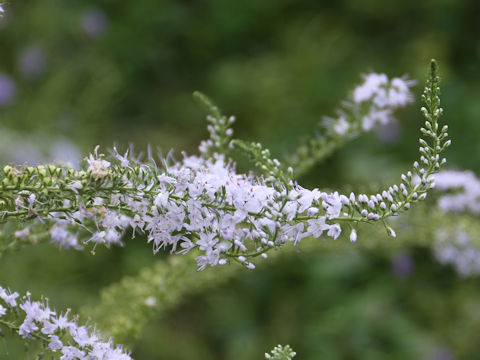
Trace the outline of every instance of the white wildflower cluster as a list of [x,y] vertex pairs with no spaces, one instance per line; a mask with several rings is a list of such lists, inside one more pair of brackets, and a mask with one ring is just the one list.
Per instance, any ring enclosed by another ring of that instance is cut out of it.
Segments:
[[[201,153],[206,154],[210,152],[214,149],[223,148],[225,138],[230,139],[233,134],[233,129],[229,127],[235,122],[235,117],[231,116],[227,118],[225,117],[216,118],[209,114],[207,117],[208,124],[207,129],[210,136],[208,140],[203,140],[199,148]],[[222,132],[222,128],[226,129]],[[228,140],[226,143],[228,144]]]
[[[475,233],[474,229],[463,224],[458,224],[452,228],[445,226],[440,227],[436,232],[433,250],[435,257],[443,264],[451,264],[461,276],[476,276],[480,275],[480,250],[473,240],[478,238],[478,234]],[[442,213],[463,213],[475,215],[480,214],[480,181],[472,171],[463,171],[445,170],[435,175],[435,181],[437,185],[437,190],[443,191],[436,204]]]
[[390,80],[385,74],[369,73],[364,76],[364,82],[353,90],[349,100],[343,102],[341,107],[337,111],[337,117],[324,117],[320,124],[323,132],[311,138],[304,144],[299,147],[294,155],[290,157],[289,162],[297,175],[306,172],[317,162],[330,155],[333,150],[342,145],[345,141],[354,137],[360,133],[368,131],[378,125],[385,125],[394,120],[394,112],[398,109],[404,107],[413,101],[413,96],[409,89],[416,83],[406,77],[397,77]]
[[87,160],[88,164],[88,166],[87,170],[90,171],[94,179],[100,179],[106,177],[108,174],[108,169],[110,166],[110,162],[101,159],[95,158],[91,155],[90,156]]
[[[71,248],[79,250],[83,249],[85,243],[102,244],[107,246],[116,245],[122,245],[121,239],[125,231],[130,225],[134,226],[136,218],[132,222],[131,218],[118,211],[113,211],[103,206],[104,199],[97,197],[93,199],[94,210],[90,207],[80,206],[78,210],[72,213],[67,217],[61,212],[53,212],[47,218],[55,224],[49,229],[52,243],[57,244],[61,247],[68,249]],[[95,223],[94,230],[88,231],[89,235],[86,239],[83,233],[75,225],[83,223]]]
[[460,276],[465,277],[480,275],[480,250],[472,241],[470,232],[461,226],[458,226],[453,229],[441,228],[436,231],[435,236],[435,242],[433,246],[434,257],[441,263],[447,265],[452,265]]
[[[18,293],[8,291],[0,286],[0,325],[16,331],[21,337],[39,340],[50,354],[61,354],[60,360],[127,360],[131,358],[127,351],[120,346],[115,347],[111,339],[107,342],[103,340],[95,329],[84,325],[79,325],[76,317],[70,315],[68,310],[62,314],[58,314],[48,306],[48,301],[32,301],[29,294],[21,298]],[[21,324],[17,324],[20,319]]]
[[[438,200],[438,207],[444,212],[468,212],[476,215],[480,214],[480,181],[472,171],[464,171],[444,170],[435,175],[435,180],[438,190],[445,192]],[[447,191],[454,191],[451,193],[447,193]]]
[[[401,175],[401,185],[392,185],[389,189],[375,195],[361,194],[357,196],[352,193],[348,198],[342,197],[342,203],[348,207],[352,218],[357,214],[357,219],[375,221],[382,220],[410,208],[412,203],[426,198],[427,192],[435,186],[434,174],[446,163],[446,159],[440,157],[441,152],[445,150],[452,143],[448,138],[448,126],[439,127],[438,120],[444,110],[440,107],[439,90],[439,78],[436,72],[436,65],[433,61],[431,78],[427,82],[422,98],[426,106],[420,108],[426,120],[421,130],[425,137],[430,139],[429,143],[424,138],[419,139],[420,144],[419,151],[421,155],[419,161],[413,162],[413,170]],[[391,100],[385,100],[384,97],[389,98],[388,92],[384,92],[380,87],[386,80],[384,76],[376,75],[367,78],[365,84],[360,87],[355,96],[360,101],[366,98],[370,98],[378,93],[380,104],[390,101],[394,104],[404,104],[409,100],[398,94],[408,90],[408,85],[398,86],[399,80],[394,81],[401,90],[396,91]],[[395,237],[396,233],[393,229],[386,225],[389,235]],[[356,241],[356,232],[352,231],[351,241]]]
[[[44,166],[21,168],[5,167],[1,187],[6,199],[0,212],[3,219],[18,218],[31,222],[28,229],[17,230],[17,238],[35,232],[38,225],[43,229],[48,225],[52,241],[66,247],[80,248],[84,243],[105,244],[120,244],[123,233],[130,226],[134,232],[145,234],[155,253],[164,248],[181,255],[196,250],[199,254],[195,259],[200,271],[209,266],[223,265],[233,260],[250,269],[255,267],[251,260],[256,257],[266,258],[269,251],[290,242],[297,246],[304,237],[337,239],[346,228],[350,231],[350,242],[356,242],[357,234],[354,225],[359,222],[383,222],[390,236],[396,236],[395,231],[384,222],[388,218],[410,208],[411,204],[424,199],[434,184],[432,174],[438,171],[445,161],[439,154],[449,145],[447,127],[439,128],[438,119],[442,112],[438,96],[438,79],[435,68],[424,94],[426,108],[422,108],[426,121],[422,133],[432,141],[420,140],[420,161],[414,163],[413,171],[402,175],[402,183],[373,195],[352,193],[348,196],[318,189],[305,189],[292,180],[292,170],[285,174],[279,161],[270,157],[270,153],[259,145],[230,139],[229,122],[207,98],[200,98],[212,112],[218,115],[215,119],[223,119],[221,131],[211,130],[212,136],[222,138],[201,145],[201,156],[184,156],[182,160],[171,163],[164,159],[160,168],[152,161],[141,163],[117,152],[108,161],[96,151],[86,159],[85,170],[76,170],[66,167]],[[267,174],[266,178],[253,175],[237,173],[233,161],[219,152],[220,148],[227,151],[231,146],[247,152],[258,167]],[[210,155],[206,151],[212,144],[218,150]],[[396,94],[392,101],[401,102]],[[225,147],[226,138],[230,145]]]
[[[404,107],[413,101],[413,97],[409,89],[416,83],[406,77],[389,79],[386,74],[369,73],[364,76],[364,82],[355,88],[352,95],[352,101],[346,104],[347,110],[339,110],[338,118],[334,119],[333,124],[333,128],[336,133],[341,136],[346,135],[350,130],[358,131],[358,125],[365,131],[371,130],[376,124],[385,124],[393,119],[393,112],[398,108]],[[357,123],[360,118],[360,124]]]
[[[238,260],[248,268],[255,268],[250,258],[258,256],[266,257],[269,250],[290,242],[296,245],[305,237],[319,238],[323,235],[337,240],[342,231],[341,222],[352,223],[358,221],[379,221],[410,207],[410,203],[424,198],[427,190],[432,184],[427,172],[417,186],[411,185],[412,173],[402,177],[404,181],[400,186],[395,185],[377,195],[353,194],[348,197],[337,192],[329,193],[314,189],[306,189],[292,182],[284,186],[272,185],[253,175],[237,174],[232,163],[227,162],[222,155],[211,159],[190,156],[170,166],[163,172],[145,164],[135,170],[144,175],[138,176],[134,170],[125,169],[121,187],[124,191],[104,196],[95,196],[83,203],[86,187],[80,187],[77,180],[69,184],[71,194],[69,200],[62,203],[61,209],[43,210],[45,203],[34,194],[24,190],[21,198],[31,199],[17,209],[35,215],[37,219],[53,224],[50,229],[52,241],[66,247],[79,247],[81,242],[102,243],[108,245],[119,244],[124,231],[129,225],[136,231],[145,233],[155,252],[165,247],[176,253],[185,254],[194,249],[202,253],[196,259],[199,269],[203,270],[208,265],[213,266],[226,264],[230,259]],[[91,181],[105,180],[98,189],[110,187],[105,178],[99,178],[90,170]],[[92,230],[83,234],[77,224],[82,224]],[[356,231],[352,230],[350,241],[356,241]],[[129,216],[122,213],[121,209],[128,209]],[[390,235],[395,236],[394,231],[388,227]],[[122,170],[111,168],[118,174]],[[81,176],[74,172],[73,178]]]
[[[342,215],[342,206],[349,201],[336,193],[325,193],[317,189],[309,190],[296,185],[278,190],[263,180],[252,175],[236,174],[233,164],[226,162],[222,155],[210,160],[192,156],[169,167],[167,171],[161,173],[145,164],[138,169],[149,179],[147,183],[140,181],[132,171],[123,179],[122,188],[132,191],[111,195],[106,199],[95,195],[89,203],[81,203],[83,188],[70,183],[70,188],[78,198],[63,205],[61,211],[50,210],[44,217],[43,202],[25,190],[21,196],[35,199],[19,209],[37,215],[37,219],[54,224],[50,228],[52,241],[66,247],[78,247],[82,241],[111,245],[119,243],[125,229],[130,225],[135,231],[147,233],[147,240],[153,244],[154,253],[165,247],[176,253],[184,254],[195,248],[202,253],[196,260],[201,271],[208,265],[212,266],[226,264],[230,258],[239,261],[249,268],[255,267],[247,258],[260,255],[287,242],[298,244],[303,237],[312,236],[317,238],[325,234],[336,240],[341,232],[341,226],[334,220]],[[86,239],[76,224],[83,224],[91,229]],[[80,204],[75,211],[65,211],[72,204]],[[121,213],[121,208],[129,208],[130,217]],[[100,180],[92,173],[93,181]]]

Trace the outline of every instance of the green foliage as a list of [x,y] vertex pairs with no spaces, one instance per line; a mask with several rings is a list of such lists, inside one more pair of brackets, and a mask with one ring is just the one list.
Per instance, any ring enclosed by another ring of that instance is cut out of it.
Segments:
[[184,256],[171,256],[165,261],[159,261],[151,267],[143,269],[138,275],[123,278],[119,283],[110,286],[102,290],[99,303],[94,306],[84,308],[82,312],[85,318],[95,319],[101,330],[114,335],[118,342],[133,346],[149,321],[160,317],[169,310],[182,303],[183,299],[198,293],[206,291],[227,281],[233,274],[239,271],[232,266],[223,267],[215,271],[196,272],[196,267],[191,254]]

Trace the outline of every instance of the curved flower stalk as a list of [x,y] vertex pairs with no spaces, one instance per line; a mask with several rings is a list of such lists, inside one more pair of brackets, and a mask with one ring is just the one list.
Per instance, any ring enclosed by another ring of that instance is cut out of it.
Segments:
[[32,301],[29,294],[20,298],[19,294],[0,287],[0,328],[9,329],[23,338],[39,342],[42,348],[42,353],[38,356],[54,356],[63,360],[85,359],[94,360],[125,360],[132,359],[125,349],[120,346],[114,346],[112,340],[104,341],[94,327],[79,325],[77,317],[70,315],[68,309],[65,313],[58,314],[49,307],[47,300],[39,301]]
[[[337,240],[345,225],[353,229],[349,239],[356,242],[356,231],[352,226],[359,222],[381,222],[408,209],[412,204],[424,199],[434,184],[431,176],[446,162],[439,155],[450,143],[447,139],[447,127],[439,128],[438,119],[441,113],[436,63],[432,62],[431,75],[423,96],[426,106],[422,110],[426,120],[422,133],[432,142],[420,138],[420,162],[415,162],[413,171],[402,176],[402,183],[375,195],[353,194],[348,197],[337,192],[329,193],[316,189],[304,189],[282,172],[280,163],[275,159],[270,159],[268,152],[255,145],[231,141],[232,146],[242,147],[267,173],[267,178],[256,177],[252,174],[237,174],[233,161],[216,152],[226,148],[224,138],[233,136],[226,117],[214,113],[210,120],[212,139],[201,145],[201,156],[184,156],[183,160],[174,162],[164,159],[161,168],[152,160],[142,163],[115,151],[113,157],[107,158],[96,151],[86,159],[84,170],[79,171],[65,166],[44,166],[20,168],[5,167],[1,179],[0,220],[14,219],[24,221],[28,225],[15,233],[16,237],[27,237],[31,234],[48,229],[53,242],[65,247],[81,248],[85,243],[112,245],[120,244],[123,231],[130,226],[134,232],[144,232],[155,253],[166,247],[173,253],[185,254],[195,249],[201,253],[195,260],[199,270],[236,261],[250,269],[255,267],[251,260],[256,257],[268,258],[268,252],[290,242],[296,245],[305,237],[319,238],[323,235]],[[393,229],[385,225],[389,234],[395,236]]]
[[320,124],[321,133],[307,139],[302,145],[298,147],[295,153],[288,157],[286,163],[295,170],[295,177],[300,177],[315,165],[329,156],[337,149],[353,138],[357,137],[360,133],[369,131],[378,125],[388,123],[395,119],[393,114],[396,110],[405,106],[413,101],[413,96],[409,89],[416,83],[406,77],[389,79],[385,74],[370,73],[363,76],[364,82],[353,90],[349,100],[343,102],[341,107],[337,111],[337,116],[333,118],[326,116]]
[[[432,59],[430,75],[422,97],[425,105],[421,110],[426,120],[425,125],[420,130],[428,141],[422,138],[419,139],[420,145],[419,151],[421,155],[419,161],[414,161],[413,170],[401,175],[402,183],[398,185],[393,185],[386,191],[370,197],[364,194],[356,196],[352,193],[348,199],[343,201],[351,206],[351,215],[346,218],[363,220],[353,214],[358,213],[369,220],[382,220],[410,208],[412,202],[425,199],[428,191],[435,186],[433,175],[446,163],[446,158],[440,158],[440,154],[452,143],[448,138],[448,125],[442,126],[441,131],[438,121],[444,110],[440,106],[440,94],[438,70],[436,62]],[[386,228],[393,235],[393,230]]]

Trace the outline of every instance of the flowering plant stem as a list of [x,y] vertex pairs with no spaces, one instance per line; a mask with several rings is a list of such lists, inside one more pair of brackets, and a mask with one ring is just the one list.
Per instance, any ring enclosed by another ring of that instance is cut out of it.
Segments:
[[[196,97],[210,113],[207,119],[210,138],[200,144],[200,155],[186,156],[178,162],[170,156],[159,160],[151,156],[143,163],[127,151],[123,156],[114,148],[110,156],[99,153],[97,148],[84,160],[81,170],[54,164],[31,167],[5,166],[0,174],[0,223],[2,227],[2,238],[13,239],[4,249],[14,248],[19,241],[38,240],[48,235],[53,242],[65,248],[81,249],[90,245],[120,245],[127,228],[132,229],[132,238],[141,233],[152,244],[154,253],[167,248],[171,253],[186,255],[190,263],[175,264],[175,260],[143,273],[141,282],[130,278],[103,293],[101,306],[93,311],[100,320],[106,303],[119,302],[118,291],[129,287],[132,310],[109,317],[111,332],[120,335],[135,335],[144,324],[150,309],[175,303],[182,292],[221,281],[223,275],[190,276],[190,270],[194,263],[198,271],[235,262],[248,269],[253,269],[258,258],[267,259],[268,255],[290,243],[296,247],[306,238],[338,239],[347,227],[350,232],[350,242],[356,242],[358,225],[381,223],[391,237],[396,237],[395,231],[386,223],[387,219],[399,215],[426,198],[427,194],[434,186],[434,175],[447,161],[439,156],[450,144],[446,125],[440,128],[438,121],[443,111],[439,99],[439,80],[436,62],[432,60],[429,77],[423,96],[425,106],[421,110],[426,120],[420,141],[420,160],[413,163],[413,170],[401,175],[401,182],[375,194],[344,194],[302,188],[294,178],[295,169],[283,164],[259,143],[251,143],[232,138],[234,117],[227,117],[204,95],[196,93]],[[0,317],[6,313],[18,318],[21,309],[26,313],[21,326],[2,317],[0,324],[14,330],[24,338],[31,337],[44,341],[50,352],[61,351],[62,359],[87,358],[112,359],[131,359],[124,350],[100,339],[95,331],[51,310],[46,302],[32,302],[28,294],[17,304],[18,295],[0,288],[0,295],[7,307],[0,306]],[[391,118],[393,110],[410,102],[409,81],[397,78],[391,81],[383,74],[369,74],[362,85],[355,89],[350,109],[341,113],[338,119],[330,121],[329,132],[336,145]],[[232,147],[249,156],[261,174],[237,172],[231,153]],[[277,347],[267,358],[290,359],[295,355],[289,347]],[[330,143],[317,142],[310,150],[318,149],[320,154],[331,147]],[[302,154],[292,163],[302,169]],[[224,269],[224,276],[228,277],[232,272]],[[181,272],[189,275],[174,277]],[[158,289],[153,295],[150,288]]]

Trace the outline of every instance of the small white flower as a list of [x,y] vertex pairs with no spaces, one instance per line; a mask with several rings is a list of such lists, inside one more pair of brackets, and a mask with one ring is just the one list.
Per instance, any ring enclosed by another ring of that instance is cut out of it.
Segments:
[[108,169],[110,166],[110,162],[103,160],[99,159],[95,159],[91,156],[88,161],[89,166],[88,169],[92,174],[92,176],[96,179],[100,179],[106,177],[108,174]]
[[[19,295],[17,292],[15,292],[8,295],[5,292],[4,295],[2,298],[6,303],[8,305],[11,307],[16,307],[17,305],[16,299],[20,296]],[[3,295],[4,294],[0,294],[1,295]]]
[[145,300],[145,305],[149,307],[155,307],[157,303],[157,301],[155,297],[151,296],[146,299]]
[[339,118],[333,126],[334,131],[338,134],[338,135],[343,136],[347,133],[350,127],[349,123],[346,120],[343,116]]
[[60,340],[58,336],[54,335],[52,335],[50,339],[49,348],[51,350],[55,352],[63,347],[63,343]]
[[27,228],[20,230],[16,231],[14,234],[15,237],[21,239],[21,240],[25,240],[30,234],[30,229],[28,226]]
[[99,158],[98,154],[97,154],[99,146],[97,146],[94,151],[95,157],[92,153],[86,160],[88,164],[88,171],[90,171],[95,180],[96,179],[101,179],[107,176],[108,174],[108,168],[109,168],[111,164],[107,161],[100,158],[102,156],[101,153]]
[[342,230],[339,224],[334,224],[332,225],[331,225],[327,233],[327,235],[331,237],[335,240],[340,236]]
[[119,154],[115,146],[114,148],[115,158],[120,161],[122,167],[128,167],[130,162],[128,158],[128,154],[129,150],[127,150],[123,156]]
[[308,225],[307,232],[308,230],[308,235],[309,235],[315,238],[319,238],[322,234],[325,231],[329,229],[330,225],[326,224],[326,219],[325,217],[321,217],[317,219],[312,219],[307,221]]
[[70,186],[71,189],[76,193],[78,193],[78,190],[82,189],[83,186],[81,182],[77,180],[78,181],[73,182]]
[[390,236],[394,238],[396,238],[396,233],[393,228],[392,228],[388,226],[387,229],[389,237]]

